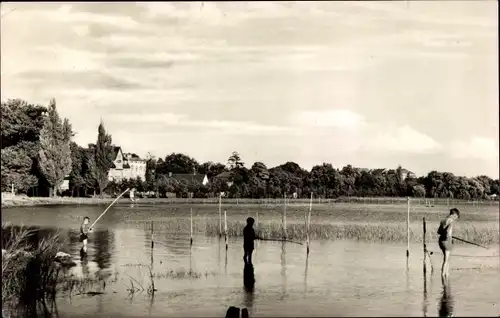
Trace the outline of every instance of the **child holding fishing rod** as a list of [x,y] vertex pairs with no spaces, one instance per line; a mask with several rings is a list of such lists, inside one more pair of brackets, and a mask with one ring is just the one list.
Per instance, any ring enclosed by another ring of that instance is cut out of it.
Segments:
[[441,221],[437,233],[439,236],[438,240],[439,246],[443,253],[442,274],[442,278],[447,278],[449,271],[449,260],[452,248],[452,239],[453,223],[460,217],[460,213],[458,209],[452,208],[447,218]]
[[252,265],[252,255],[254,248],[254,240],[273,241],[288,242],[302,245],[302,243],[284,239],[266,239],[262,238],[255,233],[253,226],[256,221],[251,217],[247,217],[247,224],[243,230],[244,242],[244,258],[245,264]]

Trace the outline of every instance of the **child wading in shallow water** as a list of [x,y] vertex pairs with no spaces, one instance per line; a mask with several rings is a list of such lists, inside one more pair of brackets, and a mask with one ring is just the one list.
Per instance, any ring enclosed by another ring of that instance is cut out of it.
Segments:
[[84,243],[83,244],[83,246],[82,250],[86,253],[87,249],[88,233],[92,231],[92,230],[93,229],[89,228],[89,224],[90,220],[89,217],[85,217],[82,224],[81,223],[80,232],[80,242]]
[[255,222],[253,218],[249,217],[248,219],[247,217],[247,224],[244,229],[243,231],[244,241],[244,258],[245,264],[252,264],[252,255],[254,248],[254,240],[259,239],[260,239],[256,234],[253,228],[254,222]]
[[443,253],[442,276],[443,278],[448,277],[449,269],[449,260],[452,248],[452,240],[453,222],[459,218],[460,214],[459,210],[455,208],[450,210],[450,214],[446,219],[442,220],[438,229],[437,233],[439,236],[438,242],[439,246]]

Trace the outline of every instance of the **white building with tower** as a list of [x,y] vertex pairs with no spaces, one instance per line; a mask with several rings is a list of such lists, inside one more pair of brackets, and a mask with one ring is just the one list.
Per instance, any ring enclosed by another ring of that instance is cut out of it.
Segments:
[[113,149],[113,158],[114,156],[113,166],[110,170],[108,175],[110,181],[115,181],[117,182],[122,180],[133,179],[139,178],[144,181],[146,180],[146,161],[134,154],[127,153],[123,154],[121,147],[115,146]]

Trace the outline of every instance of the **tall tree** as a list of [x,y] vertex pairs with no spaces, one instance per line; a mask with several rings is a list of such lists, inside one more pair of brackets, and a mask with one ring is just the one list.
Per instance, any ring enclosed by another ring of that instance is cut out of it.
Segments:
[[98,136],[96,146],[95,144],[93,163],[94,175],[99,188],[99,193],[102,199],[105,189],[109,181],[108,177],[109,171],[113,166],[113,162],[115,158],[113,158],[113,152],[112,139],[111,135],[107,134],[102,120],[98,128]]
[[1,132],[2,166],[1,171],[2,191],[10,191],[13,183],[16,193],[29,193],[30,189],[36,186],[43,177],[40,173],[38,166],[38,154],[40,143],[40,131],[43,126],[47,109],[45,106],[27,104],[27,102],[19,99],[12,99],[1,103]]
[[40,133],[39,167],[42,174],[50,186],[49,196],[53,196],[62,184],[66,175],[70,174],[71,168],[71,154],[70,145],[72,134],[71,126],[67,118],[62,121],[56,109],[56,101],[52,99],[48,108],[48,113],[45,118],[43,127]]
[[2,192],[10,192],[13,185],[15,193],[26,193],[29,189],[37,184],[38,180],[36,176],[31,174],[30,172],[32,168],[33,160],[30,158],[29,151],[26,146],[29,146],[33,143],[26,142],[16,145],[1,149],[1,174]]
[[268,170],[265,164],[261,162],[256,162],[252,165],[251,170],[254,175],[262,180],[268,180],[270,175]]
[[199,164],[196,160],[188,156],[181,153],[173,153],[165,157],[163,164],[158,161],[156,173],[168,175],[169,173],[180,174],[191,174],[198,170]]
[[227,164],[229,170],[232,170],[236,168],[240,168],[244,167],[244,162],[241,161],[241,158],[238,152],[234,151],[230,157],[229,156]]
[[80,190],[85,184],[84,176],[83,171],[85,163],[85,150],[74,142],[71,142],[70,146],[71,152],[72,169],[70,174],[69,185],[73,196],[77,195],[78,197],[80,194]]

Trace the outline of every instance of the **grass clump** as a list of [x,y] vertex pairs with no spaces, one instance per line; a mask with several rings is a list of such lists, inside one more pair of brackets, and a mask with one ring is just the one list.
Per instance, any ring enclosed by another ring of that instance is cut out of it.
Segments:
[[12,312],[17,312],[22,311],[23,315],[35,316],[41,313],[50,314],[51,310],[48,304],[55,306],[55,297],[59,274],[61,267],[58,263],[54,262],[57,252],[61,249],[61,243],[57,234],[56,235],[36,241],[32,239],[35,232],[30,229],[11,227],[6,224],[2,224],[2,307]]

